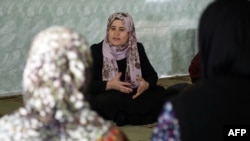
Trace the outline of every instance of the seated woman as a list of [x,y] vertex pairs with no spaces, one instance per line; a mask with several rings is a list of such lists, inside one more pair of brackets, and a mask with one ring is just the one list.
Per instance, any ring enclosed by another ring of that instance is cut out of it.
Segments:
[[167,96],[163,87],[157,85],[158,76],[151,64],[146,54],[144,47],[141,43],[137,42],[133,20],[131,16],[127,13],[118,12],[111,15],[108,19],[106,34],[105,39],[99,43],[91,45],[91,49],[94,62],[93,65],[93,69],[91,93],[90,100],[91,98],[91,106],[101,115],[105,118],[114,121],[118,125],[131,124],[133,125],[155,123],[163,104],[166,100]]
[[89,72],[92,62],[90,51],[87,46],[84,38],[78,33],[65,27],[55,26],[56,27],[51,27],[39,33],[35,38],[32,44],[24,71],[23,77],[24,101],[24,106],[12,114],[3,116],[0,120],[0,141],[76,141],[107,141],[127,141],[126,137],[117,126],[115,126],[110,122],[106,121],[89,108],[89,105],[85,98],[85,94],[78,90],[80,89],[84,91],[88,87],[89,77]]

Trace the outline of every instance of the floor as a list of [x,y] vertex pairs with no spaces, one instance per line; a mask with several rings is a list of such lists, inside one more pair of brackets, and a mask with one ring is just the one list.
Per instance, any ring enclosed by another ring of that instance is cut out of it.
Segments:
[[[149,141],[152,131],[153,128],[155,124],[149,124],[151,125],[133,126],[129,126],[129,125],[121,127],[121,128],[125,133],[128,137],[130,141]],[[20,95],[16,96],[4,97],[0,97],[0,117],[6,114],[10,114],[11,113],[23,105],[23,103],[22,96]],[[166,88],[171,85],[178,83],[182,83],[185,82],[190,83],[190,79],[189,76],[175,76],[177,77],[165,78],[159,79],[158,84]]]
[[[155,124],[154,122],[154,124],[139,126],[124,126],[120,128],[125,132],[125,133],[128,137],[130,141],[149,141],[152,133],[153,128]],[[159,79],[158,84],[166,88],[174,84],[181,83],[191,83],[189,76],[176,76],[178,77],[167,78]]]

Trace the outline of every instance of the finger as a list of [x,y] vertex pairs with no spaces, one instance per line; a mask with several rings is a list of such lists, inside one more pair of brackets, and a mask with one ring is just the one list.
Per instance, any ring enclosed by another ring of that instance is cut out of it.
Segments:
[[137,90],[137,93],[141,93],[142,91],[142,87],[140,85]]
[[133,89],[127,86],[122,86],[121,89],[128,91],[132,91]]
[[142,76],[138,77],[138,81],[142,81],[144,79],[141,77]]
[[127,87],[131,86],[131,83],[125,82],[121,82],[120,84],[124,86],[128,86]]
[[131,97],[134,99],[137,98],[141,93],[141,89],[140,86],[137,90],[137,93]]
[[141,93],[137,93],[131,97],[133,98],[131,99],[136,99],[140,94]]
[[129,88],[128,88],[124,87],[126,88],[121,88],[120,91],[124,93],[131,93],[133,91]]
[[130,93],[134,90],[131,88],[127,87],[123,87],[123,88],[126,92]]
[[120,92],[125,93],[125,91],[122,87],[120,90]]

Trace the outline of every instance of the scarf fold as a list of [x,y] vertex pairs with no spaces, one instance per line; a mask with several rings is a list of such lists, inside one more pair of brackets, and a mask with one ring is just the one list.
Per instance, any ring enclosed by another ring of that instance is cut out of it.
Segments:
[[[141,69],[140,59],[137,46],[137,41],[135,31],[135,29],[132,17],[127,13],[123,13],[119,12],[115,13],[109,17],[107,27],[106,36],[103,42],[102,48],[103,54],[103,59],[102,78],[105,82],[106,81],[113,79],[115,77],[119,70],[118,68],[117,61],[121,60],[125,58],[126,58],[127,65],[125,73],[125,80],[123,81],[131,83],[131,87],[136,89],[139,85],[138,77],[142,76]],[[124,24],[129,35],[128,41],[125,45],[121,46],[113,46],[108,40],[108,31],[112,22],[117,19],[121,20]]]

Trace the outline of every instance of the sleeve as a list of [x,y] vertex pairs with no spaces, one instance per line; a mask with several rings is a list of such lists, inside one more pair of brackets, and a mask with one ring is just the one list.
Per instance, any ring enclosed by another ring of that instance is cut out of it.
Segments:
[[165,141],[170,140],[176,141],[180,141],[180,136],[179,125],[178,121],[175,116],[174,113],[172,106],[173,105],[169,102],[164,105],[164,108],[158,119],[157,125],[156,126],[153,130],[152,136],[151,137],[151,141],[157,141],[161,140]]
[[143,79],[147,81],[148,83],[149,81],[150,87],[150,88],[155,87],[157,83],[158,79],[158,76],[155,70],[151,64],[146,54],[144,47],[141,43],[138,43],[138,50],[140,57],[141,68],[142,74]]
[[91,83],[90,88],[90,92],[92,96],[95,95],[99,94],[105,91],[106,87],[107,81],[102,81],[102,69],[103,61],[102,48],[101,44],[95,44],[90,47],[92,55],[93,60],[92,69]]

